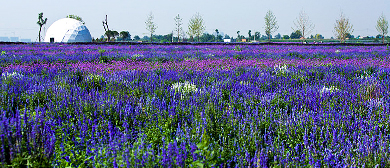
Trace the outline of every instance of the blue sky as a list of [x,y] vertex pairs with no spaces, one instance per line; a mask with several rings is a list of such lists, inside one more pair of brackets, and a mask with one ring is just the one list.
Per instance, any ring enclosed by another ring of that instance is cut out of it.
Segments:
[[216,29],[228,35],[236,37],[236,33],[239,29],[241,35],[248,36],[248,30],[259,31],[263,36],[264,32],[264,17],[268,9],[273,11],[277,19],[279,27],[275,34],[279,33],[282,35],[286,34],[290,35],[294,25],[293,21],[298,17],[300,11],[304,10],[308,15],[315,27],[311,34],[321,34],[327,38],[334,36],[333,32],[335,20],[339,18],[342,11],[349,18],[353,26],[354,30],[353,35],[369,36],[374,36],[378,34],[375,28],[376,22],[378,18],[382,13],[390,20],[390,0],[272,0],[243,0],[239,1],[225,0],[112,0],[108,1],[98,0],[89,1],[83,0],[8,0],[0,0],[1,7],[0,14],[0,36],[15,36],[23,38],[31,38],[33,42],[37,39],[39,27],[36,23],[37,21],[38,13],[43,12],[48,21],[44,27],[48,28],[55,21],[65,17],[70,14],[80,15],[85,22],[93,37],[100,37],[104,32],[102,21],[107,13],[108,17],[108,22],[110,29],[120,31],[124,30],[129,31],[132,36],[137,35],[141,37],[148,34],[145,28],[145,21],[149,13],[153,12],[155,18],[154,20],[158,27],[155,34],[166,34],[171,33],[175,26],[174,18],[178,13],[183,19],[183,29],[187,30],[188,20],[198,11],[203,17],[207,32],[212,33]]

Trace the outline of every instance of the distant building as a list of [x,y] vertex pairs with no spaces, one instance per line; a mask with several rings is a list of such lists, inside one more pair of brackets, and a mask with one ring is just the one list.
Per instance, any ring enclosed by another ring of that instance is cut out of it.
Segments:
[[20,42],[27,42],[27,43],[32,41],[30,40],[32,39],[20,39]]
[[10,42],[19,42],[19,37],[10,37]]
[[0,42],[10,42],[10,39],[7,37],[0,37]]
[[231,42],[231,39],[224,39],[224,42]]
[[247,42],[247,39],[242,39],[242,42]]
[[81,22],[77,20],[70,18],[65,18],[58,20],[51,25],[47,31],[43,42],[91,42],[92,38],[90,33],[86,26]]

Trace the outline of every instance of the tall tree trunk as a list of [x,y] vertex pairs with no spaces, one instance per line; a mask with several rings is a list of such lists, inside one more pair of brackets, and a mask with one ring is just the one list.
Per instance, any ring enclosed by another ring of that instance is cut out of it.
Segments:
[[384,45],[384,33],[382,36],[382,42]]
[[152,33],[150,37],[151,42],[153,42]]
[[[179,27],[177,32],[178,34],[177,39],[178,37],[178,42],[180,42],[180,37],[179,39],[180,35],[179,33],[180,33]],[[173,37],[173,34],[172,35]]]
[[41,42],[41,27],[43,26],[40,26],[39,33],[39,42]]

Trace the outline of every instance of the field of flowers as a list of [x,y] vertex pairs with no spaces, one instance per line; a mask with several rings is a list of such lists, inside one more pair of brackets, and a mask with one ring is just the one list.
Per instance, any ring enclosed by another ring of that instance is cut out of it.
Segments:
[[259,45],[110,45],[21,44],[17,45],[0,45],[1,86],[0,91],[0,166],[29,167],[240,167],[390,167],[390,49],[386,46],[351,46]]

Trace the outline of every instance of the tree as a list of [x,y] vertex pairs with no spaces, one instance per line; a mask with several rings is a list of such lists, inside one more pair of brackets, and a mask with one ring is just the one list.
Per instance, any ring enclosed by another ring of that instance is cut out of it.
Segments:
[[185,41],[186,37],[186,34],[182,29],[180,33],[181,35],[182,41]]
[[153,42],[153,33],[154,35],[156,28],[157,30],[157,25],[153,22],[154,16],[152,12],[150,12],[150,13],[146,21],[145,20],[146,28],[150,33],[150,41]]
[[37,24],[40,26],[39,33],[39,42],[41,42],[41,30],[42,26],[46,24],[47,20],[47,18],[43,19],[43,13],[41,13],[43,12],[39,13],[38,20]]
[[109,30],[105,32],[105,34],[109,40],[111,38],[115,39],[115,37],[116,37],[120,34],[116,31],[113,31]]
[[76,15],[69,15],[65,17],[67,18],[71,18],[79,21],[83,23],[84,25],[85,23],[82,18]]
[[141,40],[144,41],[149,41],[150,39],[151,38],[147,36],[143,36]]
[[135,35],[134,38],[134,40],[140,40],[140,37],[137,35]]
[[223,37],[220,33],[216,38],[217,40],[215,41],[219,42],[223,42]]
[[230,39],[230,36],[226,34],[225,33],[224,39]]
[[240,41],[240,31],[237,31],[237,40]]
[[248,35],[249,41],[252,35],[251,34],[251,30],[248,31]]
[[256,41],[256,39],[260,39],[261,38],[260,33],[261,32],[255,32],[254,40]]
[[280,33],[279,32],[276,36],[275,34],[275,39],[281,39],[282,37]]
[[349,38],[347,39],[353,39],[354,37],[354,35],[352,35],[349,33],[347,33],[345,37],[347,38],[345,39]]
[[283,35],[282,39],[283,38],[284,39],[288,39],[291,38],[287,35]]
[[215,40],[215,36],[211,34],[207,33],[205,33],[200,37],[200,41],[203,42],[211,42],[215,41],[214,38]]
[[302,32],[301,34],[300,30],[296,30],[296,31],[291,33],[290,38],[293,39],[300,39],[302,36]]
[[182,18],[180,18],[179,14],[173,19],[175,20],[176,28],[178,42],[180,42],[180,35],[182,31],[182,26],[181,28],[182,22]]
[[106,14],[105,20],[102,21],[103,26],[105,31],[105,35],[107,36],[107,41],[110,41],[110,37],[111,33],[107,33],[107,31],[110,31],[109,26],[108,28],[107,16]]
[[126,41],[132,38],[131,37],[131,36],[129,32],[127,31],[122,31],[119,33],[122,40],[122,41]]
[[320,34],[316,34],[315,37],[315,39],[324,39],[324,37]]
[[310,20],[309,19],[308,15],[302,10],[299,15],[299,16],[296,21],[296,23],[294,20],[294,24],[296,28],[292,28],[294,31],[299,30],[302,34],[303,39],[305,39],[307,34],[310,34],[314,28],[314,26]]
[[201,35],[202,35],[205,29],[204,23],[203,19],[199,13],[197,13],[190,19],[188,27],[188,34],[193,37],[196,36],[197,36],[198,40],[198,42]]
[[273,33],[280,27],[277,24],[276,18],[272,11],[268,10],[268,11],[265,17],[264,16],[265,22],[265,32],[268,37],[269,42],[271,38]]
[[342,12],[338,21],[337,19],[335,25],[334,29],[334,33],[337,39],[339,39],[341,43],[345,42],[346,36],[348,33],[351,34],[352,34],[353,30],[353,26],[350,23],[348,18],[345,18],[344,14]]
[[384,16],[382,12],[382,15],[378,18],[376,27],[377,31],[381,34],[382,39],[382,43],[384,43],[384,38],[385,36],[388,32],[388,21],[387,21],[385,16]]

